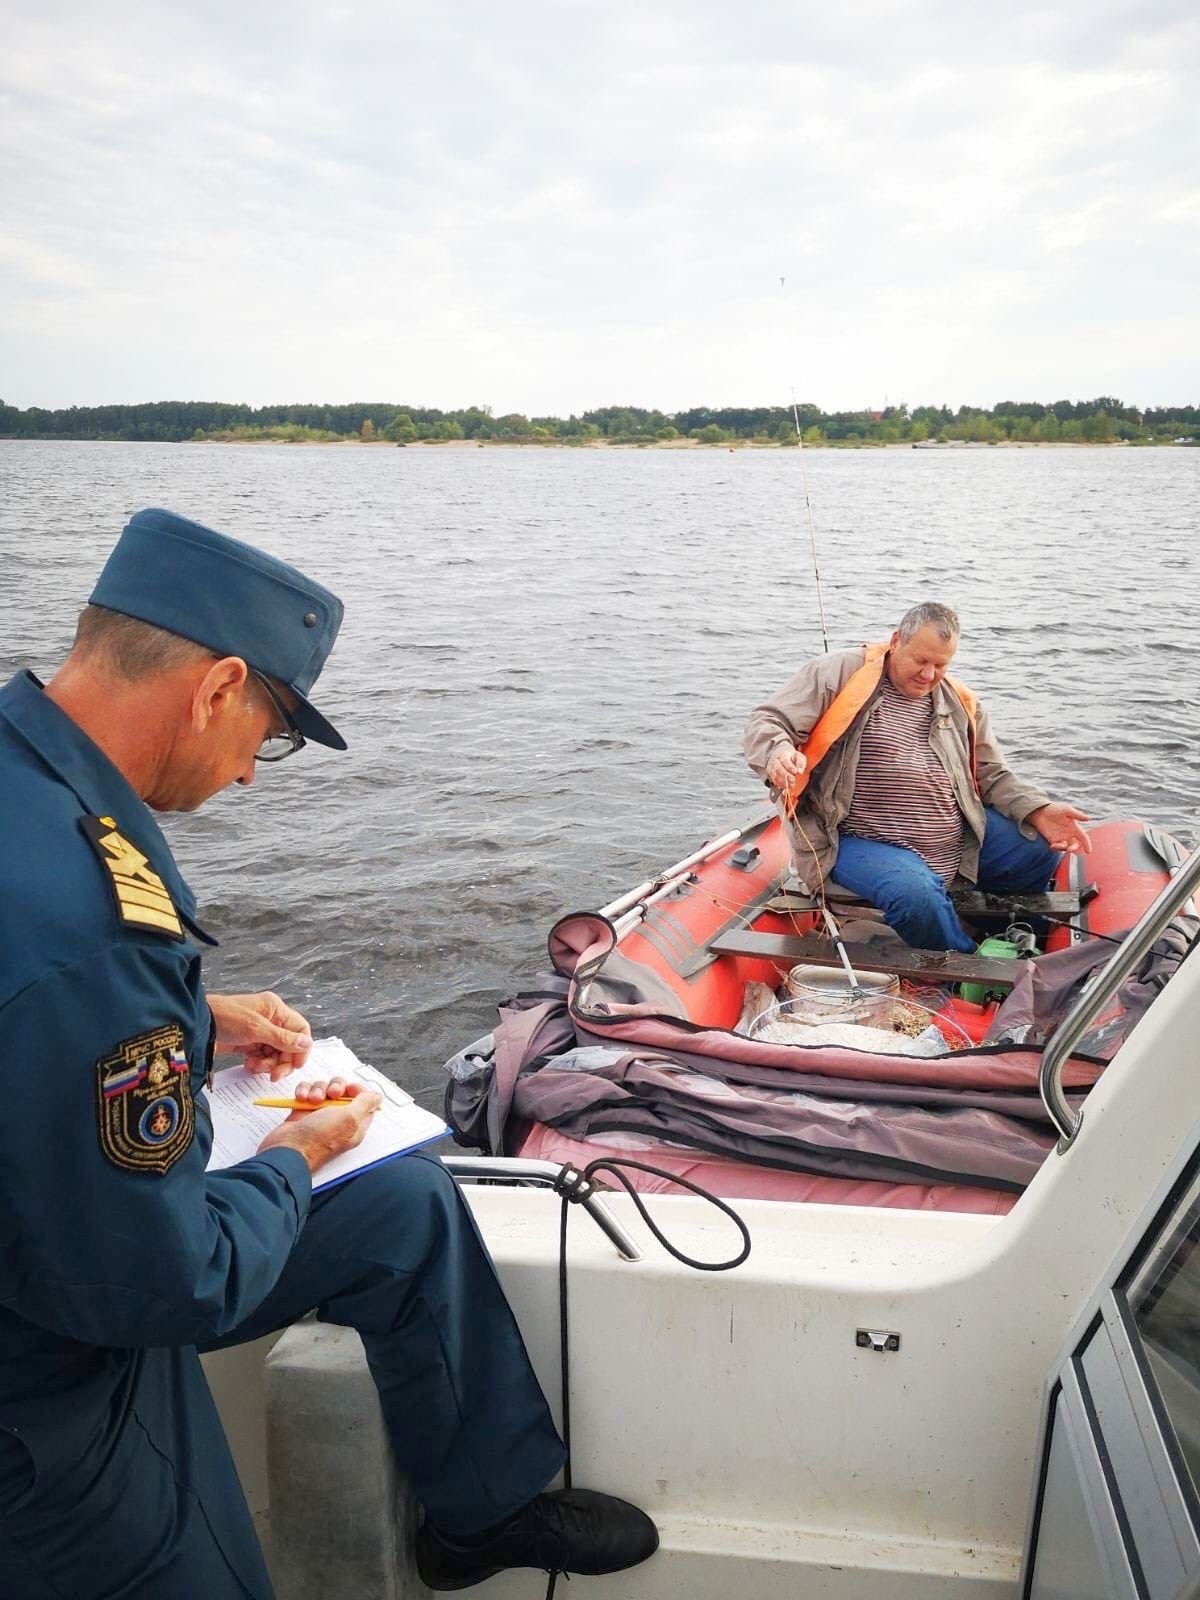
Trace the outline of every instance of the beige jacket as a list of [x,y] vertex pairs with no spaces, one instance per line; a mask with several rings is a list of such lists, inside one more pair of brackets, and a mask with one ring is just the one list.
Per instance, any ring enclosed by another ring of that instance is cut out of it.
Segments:
[[[932,692],[933,716],[929,742],[951,778],[954,794],[965,820],[960,876],[971,882],[976,880],[980,845],[985,825],[985,806],[990,806],[1017,823],[1027,837],[1037,836],[1025,817],[1050,800],[1046,794],[1022,782],[1007,767],[983,705],[977,707],[976,736],[977,791],[970,775],[967,715],[959,699],[941,683]],[[881,676],[881,685],[840,740],[832,746],[811,776],[791,824],[793,855],[798,877],[810,892],[831,872],[838,849],[838,827],[847,814],[853,796],[863,729],[885,681]],[[802,748],[820,716],[863,661],[861,648],[823,656],[804,665],[771,700],[753,709],[743,733],[743,749],[750,768],[762,779],[775,751],[787,743]]]

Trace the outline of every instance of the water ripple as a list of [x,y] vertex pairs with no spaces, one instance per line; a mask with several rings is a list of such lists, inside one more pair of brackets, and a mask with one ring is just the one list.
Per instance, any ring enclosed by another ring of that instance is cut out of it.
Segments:
[[[328,582],[347,601],[346,625],[316,697],[352,740],[345,757],[314,750],[165,827],[221,946],[207,962],[211,984],[276,987],[433,1105],[439,1100],[441,1059],[492,1024],[495,1003],[544,966],[544,932],[562,908],[602,903],[757,803],[762,792],[738,754],[743,716],[821,646],[797,453],[694,453],[57,444],[0,444],[0,568],[4,609],[0,670],[51,672],[69,644],[76,614],[124,518],[138,505],[165,504],[271,549]],[[833,648],[880,636],[909,602],[936,596],[959,608],[965,629],[956,672],[984,696],[1016,768],[1096,815],[1141,815],[1191,838],[1200,762],[1191,705],[1200,650],[1200,586],[1193,549],[1200,452],[1086,450],[812,452],[806,457]]]

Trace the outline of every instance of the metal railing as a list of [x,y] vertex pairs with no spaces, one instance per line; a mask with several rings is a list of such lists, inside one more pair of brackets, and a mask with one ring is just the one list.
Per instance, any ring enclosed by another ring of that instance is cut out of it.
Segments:
[[462,1155],[448,1155],[441,1158],[444,1166],[460,1183],[493,1180],[548,1187],[582,1205],[623,1257],[629,1261],[641,1260],[642,1253],[629,1234],[578,1171],[568,1165],[535,1159]]
[[1057,1150],[1064,1152],[1078,1134],[1084,1112],[1073,1113],[1062,1088],[1062,1072],[1067,1060],[1086,1032],[1123,983],[1133,973],[1171,921],[1200,885],[1200,849],[1185,859],[1097,976],[1091,981],[1048,1042],[1040,1065],[1039,1088],[1043,1103],[1060,1136]]

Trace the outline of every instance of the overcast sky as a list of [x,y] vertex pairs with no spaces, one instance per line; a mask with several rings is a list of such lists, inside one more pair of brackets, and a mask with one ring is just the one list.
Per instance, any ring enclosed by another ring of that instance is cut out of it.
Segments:
[[0,398],[20,406],[184,398],[252,402],[376,400],[560,414],[606,404],[658,405],[786,403],[791,390],[828,408],[1115,394],[1140,405],[1199,402],[1200,9],[1195,0],[867,0],[817,6],[802,0],[518,0],[410,5],[211,0],[203,5],[49,3],[7,8],[0,60]]

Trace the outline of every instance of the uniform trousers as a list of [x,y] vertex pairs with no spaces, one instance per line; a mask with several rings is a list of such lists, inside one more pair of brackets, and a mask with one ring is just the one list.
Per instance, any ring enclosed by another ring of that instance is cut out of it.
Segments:
[[[564,1450],[489,1257],[463,1197],[438,1160],[414,1154],[383,1164],[313,1197],[308,1219],[275,1287],[248,1320],[204,1349],[224,1348],[282,1328],[309,1312],[359,1331],[397,1462],[433,1522],[449,1533],[471,1534],[504,1519],[546,1487],[562,1466]],[[47,1397],[43,1427],[0,1437],[0,1598],[19,1600],[270,1600],[272,1589],[195,1347],[100,1352],[75,1391]],[[106,1384],[101,1426],[88,1388]]]

